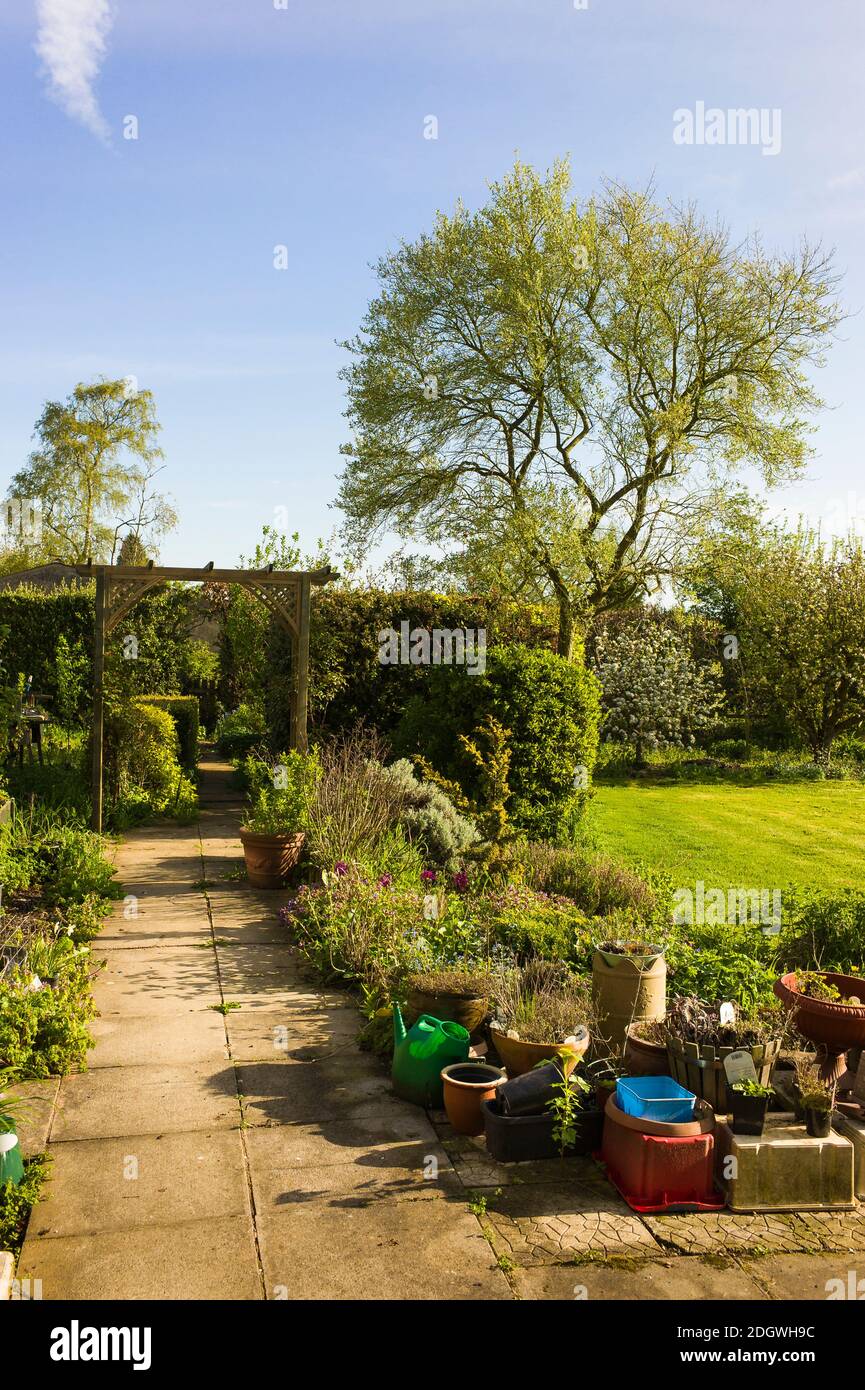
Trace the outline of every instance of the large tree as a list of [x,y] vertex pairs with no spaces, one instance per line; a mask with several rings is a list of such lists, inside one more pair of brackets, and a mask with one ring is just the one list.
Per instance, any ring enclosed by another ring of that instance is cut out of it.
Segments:
[[609,185],[583,205],[571,199],[568,163],[560,162],[544,177],[519,162],[480,210],[439,214],[432,232],[398,248],[378,264],[379,291],[349,347],[353,359],[344,371],[353,434],[339,496],[350,540],[359,545],[390,527],[402,536],[457,549],[456,565],[471,575],[556,599],[559,612],[559,650],[567,654],[587,617],[637,600],[676,572],[704,528],[716,524],[730,494],[729,473],[747,461],[771,484],[798,474],[807,460],[807,416],[821,404],[808,375],[839,318],[830,258],[805,244],[789,256],[766,254],[757,242],[734,245],[724,227],[709,224],[691,207],[658,206],[652,195]]
[[152,483],[162,454],[155,442],[159,429],[151,392],[130,389],[130,382],[101,380],[91,384],[79,384],[65,402],[47,402],[34,430],[39,444],[10,485],[8,497],[37,501],[41,509],[41,541],[27,548],[30,559],[59,559],[69,563],[113,560],[125,532],[143,542],[173,527],[177,516],[165,498],[153,490]]

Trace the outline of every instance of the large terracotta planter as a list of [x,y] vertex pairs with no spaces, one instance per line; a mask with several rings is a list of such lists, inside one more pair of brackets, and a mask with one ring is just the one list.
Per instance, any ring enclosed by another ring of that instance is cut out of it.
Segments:
[[484,1020],[489,1010],[488,999],[478,996],[469,996],[446,992],[439,992],[411,989],[407,996],[405,1014],[409,1026],[425,1013],[443,1021],[457,1022],[468,1031],[474,1041],[479,1034]]
[[562,1047],[570,1048],[574,1055],[566,1059],[564,1069],[566,1075],[570,1074],[576,1064],[585,1054],[589,1046],[590,1036],[586,1028],[582,1027],[571,1037],[559,1043],[538,1043],[509,1038],[506,1034],[491,1028],[490,1034],[497,1053],[510,1078],[523,1074],[529,1071],[540,1062],[558,1059]]
[[240,831],[248,879],[252,886],[264,889],[279,889],[283,887],[289,875],[298,862],[305,839],[304,833],[288,835],[266,835],[250,831],[242,827]]
[[623,1060],[626,1074],[632,1076],[663,1075],[669,1074],[666,1044],[651,1042],[639,1036],[640,1024],[632,1024],[627,1028]]
[[605,1107],[605,1117],[615,1124],[638,1133],[669,1138],[679,1138],[710,1133],[714,1131],[716,1121],[712,1108],[705,1102],[698,1099],[694,1109],[694,1119],[690,1121],[675,1122],[655,1121],[642,1116],[634,1116],[627,1113],[618,1106],[615,1095],[610,1095]]
[[484,1121],[481,1106],[483,1101],[494,1099],[498,1087],[505,1078],[505,1071],[486,1063],[476,1062],[450,1064],[442,1070],[444,1105],[450,1123],[457,1133],[474,1136],[484,1132]]
[[[834,1079],[834,1073],[838,1071],[840,1057],[850,1048],[865,1047],[865,1005],[846,1005],[827,1000],[812,998],[799,992],[797,984],[797,973],[793,971],[780,978],[774,985],[774,992],[786,1006],[794,1011],[796,1028],[805,1037],[824,1048],[830,1060],[831,1072],[827,1079]],[[822,979],[837,988],[843,997],[855,996],[861,999],[865,996],[865,983],[864,979],[830,972],[820,972]]]
[[598,1041],[613,1055],[622,1055],[630,1026],[663,1019],[666,1012],[666,965],[662,949],[654,947],[642,954],[620,954],[598,949],[594,953],[592,971],[592,990],[597,1016]]

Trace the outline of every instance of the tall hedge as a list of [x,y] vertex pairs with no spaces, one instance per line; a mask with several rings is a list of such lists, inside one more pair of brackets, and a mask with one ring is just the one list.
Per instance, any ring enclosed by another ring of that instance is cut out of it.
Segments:
[[[484,629],[488,646],[506,642],[519,642],[531,647],[549,647],[555,642],[556,615],[538,606],[508,604],[483,597],[375,590],[342,590],[326,587],[314,591],[311,620],[310,653],[310,727],[313,732],[333,733],[363,722],[387,736],[395,731],[411,698],[424,690],[429,669],[417,665],[382,665],[379,659],[379,634],[388,628],[397,631],[405,620],[411,628]],[[292,672],[290,644],[279,629],[270,632],[268,672],[265,694],[267,723],[277,747],[287,746]]]
[[179,742],[180,761],[186,770],[196,769],[198,758],[199,721],[199,703],[196,696],[188,695],[149,695],[139,697],[139,703],[155,706],[168,712],[174,721],[177,731]]
[[470,674],[464,666],[424,668],[424,689],[411,699],[393,740],[397,754],[422,753],[440,773],[458,782],[470,797],[477,792],[477,771],[459,743],[459,735],[471,735],[490,714],[510,732],[512,797],[508,809],[514,824],[534,838],[559,840],[584,806],[597,753],[599,730],[599,683],[582,661],[567,662],[547,649],[515,644],[488,650],[485,676]]

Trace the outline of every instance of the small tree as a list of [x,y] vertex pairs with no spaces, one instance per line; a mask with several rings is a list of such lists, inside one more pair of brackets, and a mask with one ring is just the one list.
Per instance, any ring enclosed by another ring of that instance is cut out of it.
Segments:
[[750,713],[787,723],[811,751],[816,765],[829,766],[833,741],[843,733],[857,733],[865,729],[865,555],[861,541],[852,537],[826,544],[818,533],[804,529],[792,533],[776,530],[751,544],[719,547],[712,560],[717,587],[726,597],[738,643],[742,690]]
[[719,687],[720,673],[718,666],[694,660],[687,634],[643,615],[612,633],[602,633],[596,641],[596,666],[602,689],[602,732],[606,740],[634,744],[637,765],[643,765],[646,749],[662,746],[687,746],[694,743],[696,732],[710,724],[723,700]]

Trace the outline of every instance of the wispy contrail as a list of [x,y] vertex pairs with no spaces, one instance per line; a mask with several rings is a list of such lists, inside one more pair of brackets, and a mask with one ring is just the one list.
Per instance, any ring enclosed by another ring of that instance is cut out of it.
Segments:
[[100,110],[93,86],[107,49],[107,39],[113,20],[112,0],[36,0],[38,27],[36,50],[44,64],[51,96],[70,117],[79,121],[104,142],[109,139],[109,128]]

